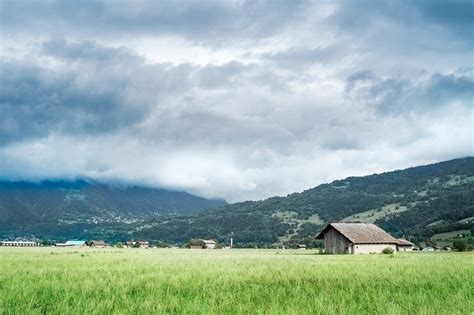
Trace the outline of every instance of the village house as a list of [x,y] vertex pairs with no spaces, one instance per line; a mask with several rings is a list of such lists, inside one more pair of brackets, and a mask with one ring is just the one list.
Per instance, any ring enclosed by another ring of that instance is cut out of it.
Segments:
[[203,240],[205,248],[208,249],[215,249],[217,242],[213,240]]
[[307,246],[304,244],[298,244],[298,249],[301,250],[306,250]]
[[137,241],[138,244],[140,248],[149,248],[150,245],[148,241],[146,241],[140,240],[142,241]]
[[391,236],[382,229],[374,224],[364,223],[330,223],[315,238],[324,240],[325,253],[338,254],[359,254],[382,253],[385,248],[390,248],[395,252],[398,244],[398,240]]
[[403,252],[417,250],[417,249],[416,245],[409,241],[404,239],[398,239],[397,250],[398,251]]
[[40,246],[40,244],[39,242],[31,241],[0,241],[0,246],[4,246],[23,247],[29,247]]
[[142,241],[127,241],[126,244],[127,247],[136,248],[149,248],[149,243],[150,242],[141,240]]
[[105,248],[106,246],[106,245],[105,241],[99,240],[92,240],[88,242],[88,246],[96,248]]

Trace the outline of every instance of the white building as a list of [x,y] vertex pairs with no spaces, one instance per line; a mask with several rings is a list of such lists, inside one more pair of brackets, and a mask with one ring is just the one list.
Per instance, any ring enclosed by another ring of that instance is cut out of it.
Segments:
[[206,249],[214,249],[216,246],[217,242],[213,240],[203,240],[204,244]]
[[40,246],[40,244],[39,242],[31,241],[0,241],[0,246],[4,246],[23,247],[29,247]]

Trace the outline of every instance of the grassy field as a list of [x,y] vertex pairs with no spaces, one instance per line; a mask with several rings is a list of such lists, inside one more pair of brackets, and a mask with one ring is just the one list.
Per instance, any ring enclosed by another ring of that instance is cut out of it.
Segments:
[[151,314],[164,313],[187,314],[474,314],[474,255],[470,253],[408,253],[404,254],[355,256],[343,255],[318,255],[310,251],[238,250],[118,249],[98,249],[0,248],[0,313],[7,314]]
[[404,206],[400,206],[399,204],[391,204],[384,206],[379,209],[373,209],[352,215],[341,220],[341,222],[354,222],[373,223],[377,220],[385,217],[391,214],[403,212],[408,210],[408,208]]
[[457,231],[453,231],[442,233],[435,234],[430,238],[433,240],[438,240],[453,239],[458,237],[458,236],[463,234],[470,235],[470,230],[455,230]]

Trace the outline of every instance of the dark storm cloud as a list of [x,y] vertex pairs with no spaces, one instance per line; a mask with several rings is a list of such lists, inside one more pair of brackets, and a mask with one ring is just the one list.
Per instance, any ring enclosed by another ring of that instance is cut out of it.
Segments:
[[[355,31],[372,33],[377,25],[383,25],[383,21],[390,23],[396,23],[400,28],[397,30],[409,35],[409,28],[417,28],[435,32],[440,36],[448,34],[449,36],[459,37],[468,42],[473,43],[474,21],[474,5],[472,1],[468,0],[456,0],[452,1],[432,0],[420,0],[410,1],[406,0],[398,1],[377,1],[364,0],[360,1],[342,1],[338,9],[331,18],[340,26],[340,30],[350,32]],[[380,35],[391,36],[398,36],[395,29],[391,30],[384,28]]]
[[113,87],[104,83],[99,87],[100,82],[90,82],[83,84],[77,81],[77,74],[73,72],[56,73],[33,66],[29,67],[22,65],[8,63],[0,66],[0,83],[2,87],[0,91],[0,125],[3,142],[19,140],[30,137],[45,137],[51,132],[60,131],[70,133],[81,133],[86,132],[90,134],[99,133],[121,128],[139,120],[143,112],[139,105],[132,108],[128,107],[120,93],[120,86]]
[[24,1],[3,0],[1,14],[3,27],[6,31],[15,32],[27,32],[31,31],[59,35],[114,36],[119,37],[141,35],[175,34],[194,40],[202,40],[211,42],[229,37],[259,37],[273,34],[286,24],[289,19],[297,13],[304,2],[279,0],[273,1],[219,1],[215,0],[197,1],[184,0],[178,3],[169,0],[159,1],[106,1],[94,1],[90,0],[78,1]]
[[16,141],[31,137],[40,138],[56,132],[72,134],[97,134],[126,128],[140,122],[147,117],[152,107],[160,103],[164,93],[177,93],[186,87],[186,70],[181,66],[173,67],[166,65],[146,65],[143,59],[122,48],[116,49],[103,47],[93,42],[69,43],[63,40],[56,40],[43,43],[43,51],[47,56],[56,58],[61,62],[59,66],[48,68],[38,64],[31,64],[12,61],[5,61],[0,64],[0,142]]
[[369,71],[364,71],[355,73],[348,77],[346,81],[346,94],[349,100],[358,104],[365,104],[375,109],[377,113],[385,115],[390,114],[400,115],[433,111],[440,107],[447,107],[456,102],[470,106],[474,106],[474,70],[459,70],[455,72],[446,74],[436,73],[426,78],[420,77],[416,77],[409,79],[403,79],[392,77],[378,77]]
[[454,0],[450,1],[436,0],[418,0],[413,2],[415,7],[426,20],[439,25],[448,29],[453,36],[461,36],[472,42],[474,34],[474,2],[470,0]]
[[[70,42],[63,39],[56,39],[42,43],[41,50],[48,58],[53,58],[60,64],[50,68],[38,64],[27,64],[10,61],[2,63],[0,69],[0,127],[2,136],[0,140],[3,144],[33,138],[42,138],[54,133],[91,136],[129,129],[138,136],[146,136],[154,142],[164,140],[182,144],[201,143],[215,144],[229,142],[240,143],[256,137],[271,146],[277,147],[288,136],[284,129],[262,123],[213,111],[209,106],[226,106],[230,109],[240,104],[226,104],[226,96],[230,86],[253,86],[264,87],[275,81],[260,76],[262,69],[253,65],[244,65],[238,62],[227,63],[219,66],[211,65],[200,67],[183,64],[178,65],[164,64],[147,64],[144,59],[124,48],[105,47],[92,41]],[[202,99],[196,98],[191,91],[194,87],[206,90],[222,89],[226,94],[215,98],[209,97]],[[144,130],[136,127],[147,119],[155,112],[155,123]],[[242,126],[246,132],[239,131]]]

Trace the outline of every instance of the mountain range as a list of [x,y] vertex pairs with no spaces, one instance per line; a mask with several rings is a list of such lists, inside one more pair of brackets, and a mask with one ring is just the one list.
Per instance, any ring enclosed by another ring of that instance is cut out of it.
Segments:
[[44,238],[53,238],[88,237],[87,231],[97,233],[99,237],[104,229],[109,231],[109,237],[115,238],[114,230],[120,231],[122,226],[125,230],[133,223],[157,217],[190,214],[210,208],[227,205],[224,200],[210,200],[182,192],[136,186],[108,185],[88,180],[79,179],[71,181],[60,181],[24,182],[0,181],[0,237],[14,237],[28,235]]
[[221,200],[209,200],[186,193],[134,186],[130,187],[113,186],[85,180],[65,181],[46,181],[38,183],[0,181],[0,238],[33,237],[60,240],[71,238],[102,238],[112,242],[134,238],[171,243],[184,243],[193,238],[212,238],[227,245],[232,232],[237,246],[272,246],[279,244],[313,243],[315,234],[328,222],[374,222],[394,235],[422,241],[438,233],[453,231],[470,231],[474,223],[474,157],[467,157],[434,164],[360,177],[349,177],[283,197],[274,197],[259,201],[249,201],[229,204]]

